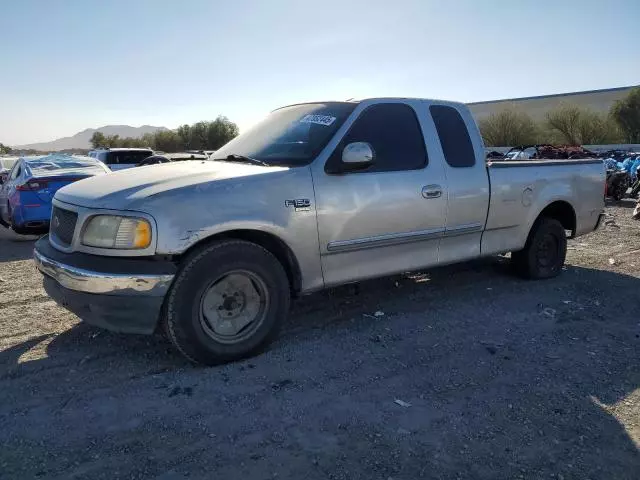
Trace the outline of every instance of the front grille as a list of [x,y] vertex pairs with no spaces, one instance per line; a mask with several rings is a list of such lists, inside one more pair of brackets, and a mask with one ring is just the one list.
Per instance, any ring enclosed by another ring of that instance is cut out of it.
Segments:
[[51,234],[55,236],[58,241],[65,246],[69,246],[72,242],[77,219],[77,213],[75,212],[59,208],[54,206],[52,212],[50,228]]

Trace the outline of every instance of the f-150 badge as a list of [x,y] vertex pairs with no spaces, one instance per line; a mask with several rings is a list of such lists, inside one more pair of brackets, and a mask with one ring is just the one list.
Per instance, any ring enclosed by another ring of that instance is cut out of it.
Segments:
[[285,201],[285,207],[294,207],[295,212],[302,211],[309,211],[311,203],[309,199],[290,199]]

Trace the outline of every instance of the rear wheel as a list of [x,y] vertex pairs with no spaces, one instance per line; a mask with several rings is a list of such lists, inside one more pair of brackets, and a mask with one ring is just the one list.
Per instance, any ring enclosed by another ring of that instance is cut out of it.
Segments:
[[231,240],[214,244],[197,251],[186,259],[169,293],[165,308],[164,322],[170,340],[180,352],[193,362],[210,365],[233,361],[259,352],[275,338],[282,323],[288,314],[290,299],[289,283],[283,267],[273,255],[263,248],[250,242]]
[[27,229],[17,226],[13,223],[13,213],[9,205],[7,205],[7,215],[8,219],[7,228],[11,229],[14,232],[19,235],[26,235],[30,233],[31,232]]
[[630,187],[630,178],[628,174],[625,174],[620,180],[616,186],[615,199],[618,201],[626,197],[628,188]]
[[626,188],[624,188],[620,185],[616,185],[612,193],[612,196],[615,201],[619,201],[623,198],[626,191]]
[[516,273],[526,278],[533,279],[542,279],[556,277],[561,271],[566,257],[567,241],[565,229],[559,221],[550,218],[542,217],[535,222],[523,250],[511,253],[512,262]]

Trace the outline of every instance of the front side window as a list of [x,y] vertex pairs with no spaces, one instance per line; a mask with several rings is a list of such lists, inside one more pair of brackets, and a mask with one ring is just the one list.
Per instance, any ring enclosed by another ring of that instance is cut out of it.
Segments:
[[327,164],[327,171],[331,171],[333,166],[341,161],[342,151],[347,144],[355,142],[367,142],[372,146],[374,153],[374,162],[369,168],[352,173],[412,170],[421,169],[427,165],[428,160],[424,140],[418,119],[412,107],[403,103],[374,104],[364,110],[355,121],[332,155]]
[[237,137],[213,153],[213,160],[224,160],[232,156],[243,156],[253,158],[270,165],[298,166],[307,165],[319,154],[353,110],[357,104],[346,102],[328,102],[296,105],[282,108],[271,113],[267,118],[245,133]]

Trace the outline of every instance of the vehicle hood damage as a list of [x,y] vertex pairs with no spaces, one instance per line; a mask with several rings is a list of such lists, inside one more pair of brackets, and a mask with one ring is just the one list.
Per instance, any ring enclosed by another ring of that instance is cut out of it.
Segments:
[[218,161],[187,161],[155,165],[125,170],[106,175],[89,178],[62,188],[55,194],[55,199],[62,202],[89,208],[126,209],[135,203],[164,193],[179,190],[200,193],[214,186],[236,179],[250,177],[253,181],[256,177],[289,170],[284,167],[267,167]]

